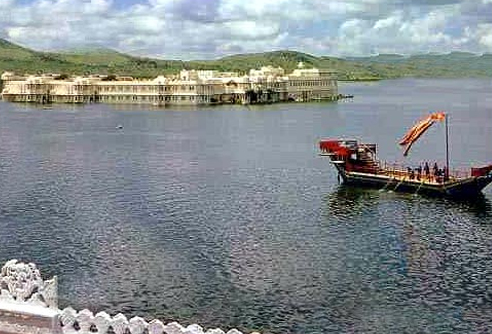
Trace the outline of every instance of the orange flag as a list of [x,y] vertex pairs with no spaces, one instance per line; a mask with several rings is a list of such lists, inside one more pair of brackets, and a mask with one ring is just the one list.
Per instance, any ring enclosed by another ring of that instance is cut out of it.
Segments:
[[445,120],[446,116],[445,112],[435,112],[420,121],[409,130],[400,141],[399,144],[403,146],[406,145],[403,155],[407,156],[410,149],[414,142],[433,124],[437,121],[441,121]]

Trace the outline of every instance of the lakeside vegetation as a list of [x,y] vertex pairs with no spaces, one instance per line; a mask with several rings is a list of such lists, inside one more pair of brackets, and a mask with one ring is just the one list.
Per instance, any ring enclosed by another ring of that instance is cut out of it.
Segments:
[[249,69],[269,65],[282,67],[288,72],[292,71],[301,60],[308,67],[326,68],[337,71],[340,80],[375,80],[405,77],[440,77],[447,78],[470,77],[492,77],[492,54],[477,55],[472,53],[462,52],[454,52],[447,54],[426,54],[407,56],[392,54],[382,54],[377,56],[340,58],[327,56],[318,57],[297,51],[278,51],[249,54],[241,54],[229,56],[214,60],[191,61],[171,60],[166,60],[133,56],[108,49],[98,49],[63,52],[40,52],[20,46],[0,38],[0,72],[11,71],[18,73],[58,73],[68,75],[108,74],[125,75],[142,78],[152,78],[158,75],[176,74],[182,69],[203,69],[238,72],[242,74],[248,73]]

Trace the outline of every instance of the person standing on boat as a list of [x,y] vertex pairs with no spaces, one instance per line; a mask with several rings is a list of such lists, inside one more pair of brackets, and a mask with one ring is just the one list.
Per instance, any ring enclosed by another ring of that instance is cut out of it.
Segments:
[[438,182],[439,170],[437,163],[438,162],[435,162],[433,168],[433,173],[434,181],[437,182]]
[[429,179],[430,174],[430,170],[428,162],[426,161],[424,165],[424,172],[427,180],[428,179]]
[[443,169],[443,176],[444,182],[448,181],[449,179],[449,172],[446,166],[444,166]]

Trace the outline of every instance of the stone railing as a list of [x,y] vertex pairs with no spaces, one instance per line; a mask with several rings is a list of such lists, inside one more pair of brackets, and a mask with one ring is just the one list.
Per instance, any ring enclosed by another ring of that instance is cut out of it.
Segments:
[[39,271],[33,263],[26,264],[11,259],[2,268],[0,274],[0,334],[134,334],[243,334],[236,329],[229,330],[227,333],[220,329],[209,329],[205,331],[201,326],[194,324],[185,327],[176,322],[165,324],[156,319],[149,322],[139,317],[128,319],[122,314],[111,316],[105,312],[100,312],[94,315],[90,310],[77,311],[70,307],[60,310],[57,305],[57,277],[44,281],[41,276]]
[[56,276],[49,280],[43,281],[39,271],[33,263],[26,264],[17,262],[17,260],[9,260],[2,268],[0,274],[0,301],[8,301],[33,305],[42,306],[50,308],[57,308],[57,278]]

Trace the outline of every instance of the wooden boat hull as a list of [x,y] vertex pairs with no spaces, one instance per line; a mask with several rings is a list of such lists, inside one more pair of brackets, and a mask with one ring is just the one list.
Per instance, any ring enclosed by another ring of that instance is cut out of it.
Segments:
[[492,174],[476,177],[470,177],[454,181],[450,181],[443,183],[430,182],[393,178],[389,176],[373,174],[353,172],[340,173],[344,183],[351,185],[373,187],[391,191],[405,192],[419,194],[424,194],[434,196],[462,198],[469,197],[475,197],[480,195],[483,188],[492,182]]

